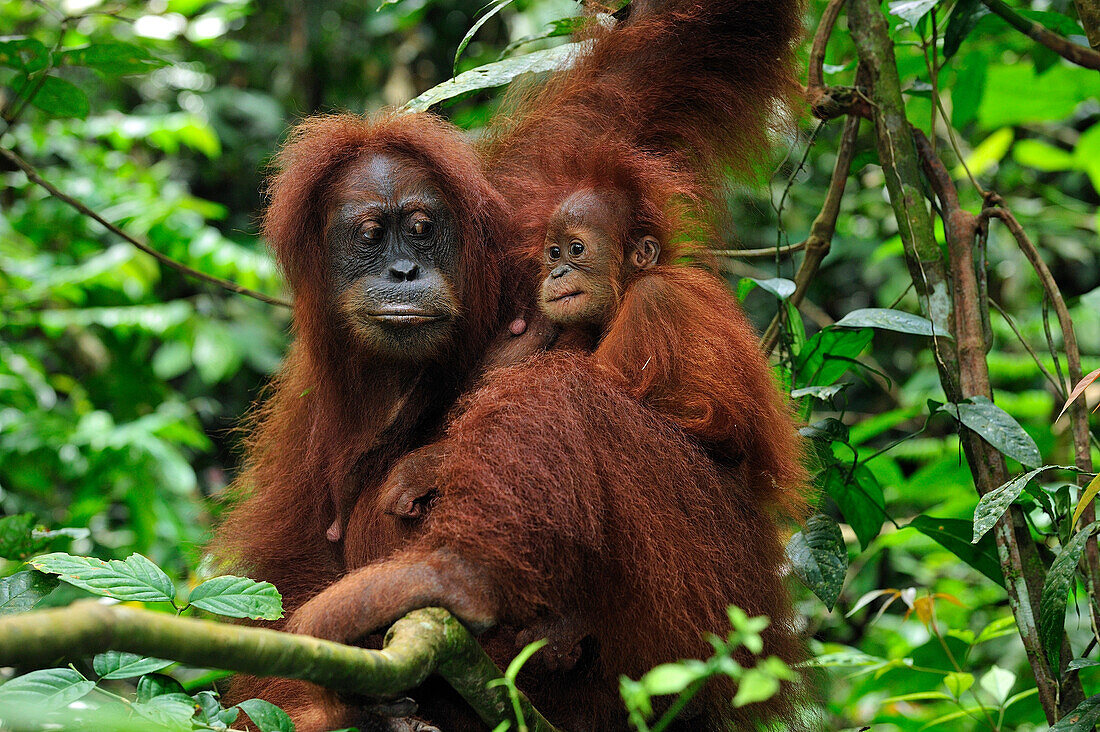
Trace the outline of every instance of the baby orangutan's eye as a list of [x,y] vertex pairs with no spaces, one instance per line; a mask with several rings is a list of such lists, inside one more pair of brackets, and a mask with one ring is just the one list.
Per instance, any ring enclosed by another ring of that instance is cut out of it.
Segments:
[[576,240],[571,243],[570,248],[570,252],[572,256],[576,257],[581,255],[585,250],[583,243],[578,240]]
[[561,251],[560,247],[556,246],[551,246],[547,251],[548,256],[550,260],[555,261],[561,258]]

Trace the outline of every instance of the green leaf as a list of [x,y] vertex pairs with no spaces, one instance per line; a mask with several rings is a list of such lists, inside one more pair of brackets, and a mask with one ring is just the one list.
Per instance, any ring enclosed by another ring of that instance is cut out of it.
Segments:
[[41,711],[63,708],[83,697],[95,687],[95,682],[86,679],[75,670],[64,668],[55,668],[36,671],[15,678],[0,686],[0,706],[35,709]]
[[678,694],[686,689],[692,683],[706,676],[707,672],[705,664],[677,663],[667,663],[656,666],[645,674],[640,680],[647,693],[652,696],[657,696]]
[[991,12],[982,4],[981,0],[959,0],[952,11],[945,31],[943,53],[945,59],[953,57],[959,49],[963,41],[971,32],[981,18]]
[[819,331],[812,336],[798,354],[795,363],[798,385],[803,387],[816,386],[826,386],[835,382],[853,366],[853,362],[873,339],[873,330],[869,329],[851,330],[827,328]]
[[1004,580],[992,537],[987,535],[976,544],[972,544],[973,526],[971,521],[963,519],[938,518],[922,515],[913,519],[907,526],[933,539],[946,549],[1002,587],[1004,586]]
[[[850,312],[832,326],[838,328],[875,328],[910,334],[928,336],[933,335],[933,323],[924,317],[897,310],[882,308],[866,308]],[[936,334],[943,338],[946,334]]]
[[56,577],[33,570],[23,570],[0,580],[0,616],[30,610],[55,589],[59,582]]
[[1045,172],[1052,172],[1070,170],[1075,167],[1074,156],[1070,152],[1041,141],[1033,139],[1026,139],[1018,142],[1014,145],[1012,151],[1014,159],[1021,164]]
[[22,559],[35,552],[41,545],[33,539],[33,529],[35,522],[35,517],[30,512],[3,517],[0,521],[0,557],[7,559]]
[[939,2],[939,0],[894,0],[888,5],[890,13],[903,19],[909,23],[912,27],[916,28],[921,19],[930,12]]
[[975,120],[980,112],[985,92],[988,63],[986,55],[978,50],[967,54],[958,65],[955,85],[951,86],[950,91],[952,106],[951,114],[952,124],[957,128],[962,128]]
[[774,676],[756,668],[748,670],[740,680],[733,702],[734,706],[739,707],[770,699],[780,690],[780,682]]
[[461,41],[455,53],[453,64],[453,74],[458,75],[458,64],[460,56],[481,27],[494,16],[515,0],[493,0],[494,4],[493,7],[483,14],[472,26]]
[[963,403],[942,405],[938,410],[955,417],[965,426],[975,432],[991,445],[1023,465],[1034,468],[1042,464],[1041,454],[1035,442],[1013,417],[983,396],[976,396]]
[[192,728],[191,720],[196,711],[196,705],[193,699],[186,694],[171,693],[157,696],[145,702],[134,702],[133,708],[138,714],[156,723],[166,729],[181,732],[190,732]]
[[1047,465],[1029,471],[1012,479],[982,496],[974,512],[974,530],[972,543],[979,541],[993,526],[1009,507],[1020,495],[1029,481],[1048,469],[1055,469],[1076,470],[1075,466],[1067,466]]
[[1100,718],[1100,693],[1087,699],[1080,704],[1072,711],[1049,728],[1049,732],[1092,732]]
[[987,673],[982,676],[980,683],[983,689],[990,693],[999,706],[1004,704],[1008,698],[1012,688],[1018,679],[1014,673],[994,664]]
[[851,385],[850,383],[844,383],[826,386],[813,386],[796,389],[790,392],[791,397],[795,399],[811,396],[819,400],[827,402]]
[[12,85],[14,92],[25,98],[25,95],[33,93],[29,103],[42,111],[56,117],[69,117],[83,119],[89,114],[89,102],[83,91],[71,83],[51,74],[40,81],[38,77],[29,81],[27,77],[18,78]]
[[820,513],[810,517],[804,530],[793,535],[787,546],[786,553],[794,571],[802,580],[822,601],[831,612],[843,587],[844,578],[848,565],[848,554],[839,525],[832,518]]
[[282,617],[282,609],[281,596],[275,586],[268,582],[259,582],[246,578],[227,575],[213,578],[202,583],[192,590],[188,599],[189,603],[206,611],[230,617],[274,620]]
[[[994,132],[976,146],[966,159],[966,166],[974,176],[980,176],[987,172],[1001,161],[1012,145],[1015,133],[1011,127],[1005,127]],[[957,178],[965,174],[965,170],[960,164],[953,173]]]
[[93,669],[104,679],[124,679],[137,677],[163,669],[173,664],[173,661],[146,657],[137,654],[115,651],[109,651],[96,655],[93,659]]
[[1060,660],[1061,646],[1064,630],[1068,593],[1075,580],[1076,569],[1087,540],[1100,526],[1100,522],[1094,522],[1077,533],[1067,542],[1053,562],[1045,580],[1040,599],[1038,625],[1040,637],[1052,667],[1057,668]]
[[288,715],[275,705],[260,699],[249,699],[237,705],[251,720],[260,732],[294,732],[294,726]]
[[0,41],[0,66],[14,68],[30,74],[47,67],[49,52],[44,44],[36,39],[25,37],[21,38],[8,38]]
[[166,66],[167,62],[152,56],[149,51],[139,46],[129,43],[117,41],[100,42],[77,48],[66,49],[59,54],[59,63],[90,67],[107,76],[116,76],[145,73],[154,69]]
[[945,676],[944,683],[951,695],[956,699],[960,698],[963,694],[973,686],[975,679],[972,674],[963,672],[952,672]]
[[148,673],[139,679],[136,690],[136,701],[145,702],[159,696],[185,693],[184,687],[173,677],[158,673]]
[[885,503],[883,491],[871,472],[865,465],[861,464],[849,475],[842,465],[832,466],[827,472],[825,488],[829,495],[833,498],[847,522],[856,534],[862,550],[866,550],[870,543],[880,532],[885,516]]
[[1067,671],[1070,671],[1093,667],[1100,666],[1100,661],[1082,658],[1071,660],[1067,665]]
[[125,601],[172,601],[174,597],[174,588],[170,579],[164,572],[141,554],[132,554],[125,560],[111,560],[107,562],[92,557],[80,557],[58,552],[37,557],[28,563],[41,571],[59,576],[62,580],[95,594]]
[[547,72],[566,68],[572,64],[576,54],[588,45],[584,42],[565,44],[564,45],[484,65],[463,73],[426,91],[405,105],[402,111],[411,112],[422,112],[442,102],[468,93],[506,85],[522,74]]

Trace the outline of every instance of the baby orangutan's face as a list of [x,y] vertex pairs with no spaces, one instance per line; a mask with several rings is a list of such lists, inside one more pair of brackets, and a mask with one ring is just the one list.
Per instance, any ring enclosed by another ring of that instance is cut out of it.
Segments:
[[549,221],[543,255],[543,279],[539,294],[539,307],[551,321],[561,325],[581,325],[604,326],[614,315],[620,293],[627,277],[636,270],[648,268],[656,262],[659,251],[657,240],[650,236],[643,237],[635,244],[622,242],[616,233],[629,229],[629,212],[624,205],[592,190],[585,190],[573,194],[564,201]]

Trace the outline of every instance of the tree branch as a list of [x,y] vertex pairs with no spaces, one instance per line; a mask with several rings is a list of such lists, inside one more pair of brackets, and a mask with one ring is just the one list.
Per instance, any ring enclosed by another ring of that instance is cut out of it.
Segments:
[[[485,685],[502,674],[473,637],[450,613],[437,607],[414,611],[392,625],[383,650],[369,650],[272,630],[181,617],[95,601],[81,601],[64,608],[27,612],[0,618],[0,664],[8,666],[46,666],[60,659],[75,659],[110,650],[125,651],[210,668],[304,680],[336,691],[367,696],[386,696],[414,688],[435,671],[444,677],[490,727],[512,718],[512,708],[506,689]],[[555,732],[554,727],[521,695],[521,707],[531,732]]]
[[[796,289],[787,300],[797,308],[804,298],[810,283],[816,275],[822,262],[829,252],[847,180],[849,176],[861,118],[851,114],[846,120],[838,150],[833,173],[823,206],[811,225],[810,233],[805,243],[806,253],[795,277]],[[761,345],[766,354],[770,354],[778,344],[782,310],[772,320],[761,340]]]
[[1100,70],[1100,52],[1071,42],[1065,38],[1049,30],[1039,23],[1022,17],[1001,0],[982,0],[983,4],[993,12],[1019,31],[1073,63],[1089,69]]
[[0,155],[22,170],[29,180],[47,191],[50,195],[66,204],[85,216],[94,220],[109,231],[157,260],[166,266],[188,276],[220,287],[236,294],[244,295],[272,305],[291,307],[288,301],[253,290],[231,281],[208,274],[192,268],[167,256],[108,221],[95,211],[76,199],[66,194],[41,176],[36,169],[14,151],[0,147]]
[[[985,303],[965,299],[977,296],[978,290],[972,255],[973,240],[965,241],[965,217],[945,214],[949,245],[950,269],[939,247],[922,191],[921,162],[905,111],[894,53],[886,22],[877,0],[849,0],[849,26],[861,61],[871,79],[871,97],[875,113],[876,143],[913,281],[926,316],[933,321],[938,332],[952,332],[956,341],[933,335],[932,343],[942,385],[950,402],[989,392],[980,311]],[[1019,507],[1013,505],[995,524],[994,534],[1009,601],[1037,681],[1040,700],[1049,723],[1060,717],[1059,703],[1074,695],[1059,693],[1058,680],[1048,665],[1037,628],[1038,601],[1046,572]],[[993,490],[1008,478],[1004,457],[970,429],[962,428],[959,433],[980,495]],[[933,171],[933,186],[939,171]],[[943,192],[950,199],[950,187]]]

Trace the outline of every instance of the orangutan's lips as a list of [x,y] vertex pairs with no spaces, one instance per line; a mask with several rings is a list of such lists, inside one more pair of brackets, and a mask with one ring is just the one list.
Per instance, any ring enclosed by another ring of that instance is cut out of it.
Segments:
[[568,300],[585,294],[584,291],[573,291],[575,292],[566,293],[555,297],[550,299],[549,302],[563,302]]
[[385,324],[401,326],[416,326],[444,319],[447,315],[436,312],[424,310],[416,306],[392,305],[381,310],[365,313],[368,318]]

